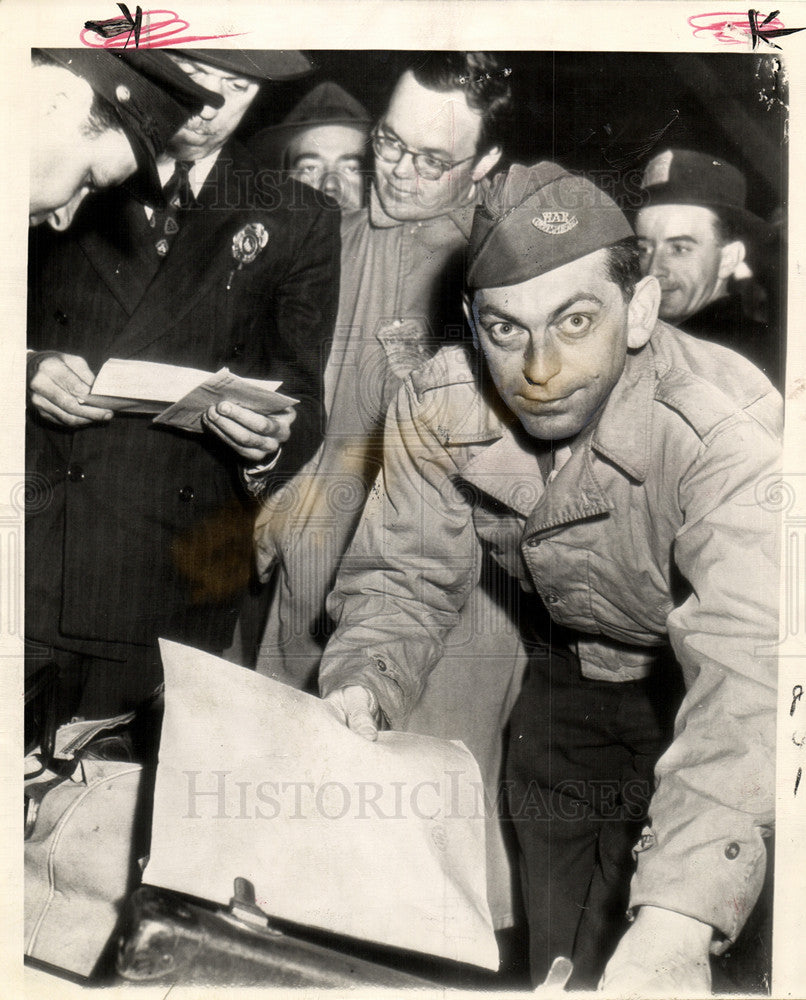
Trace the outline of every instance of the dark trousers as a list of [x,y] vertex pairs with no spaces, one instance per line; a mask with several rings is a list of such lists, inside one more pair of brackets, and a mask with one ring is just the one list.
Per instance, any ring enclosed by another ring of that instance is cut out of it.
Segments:
[[653,788],[653,769],[658,758],[671,741],[673,721],[683,691],[677,669],[659,669],[657,676],[634,682],[600,682],[582,678],[576,657],[557,646],[534,653],[525,684],[512,713],[506,775],[510,809],[521,855],[522,884],[529,929],[530,972],[535,985],[543,981],[555,956],[572,957],[575,970],[569,986],[594,989],[619,939],[628,926],[626,912],[634,864],[631,851],[641,834]]

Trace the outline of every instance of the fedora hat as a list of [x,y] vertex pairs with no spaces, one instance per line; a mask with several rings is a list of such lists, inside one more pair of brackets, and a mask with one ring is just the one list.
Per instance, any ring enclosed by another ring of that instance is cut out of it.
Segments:
[[306,94],[280,123],[265,128],[255,135],[250,144],[251,151],[264,163],[275,169],[281,169],[287,165],[283,161],[286,148],[296,136],[309,129],[327,125],[341,125],[355,128],[368,134],[373,121],[366,108],[338,84],[331,80],[319,84]]

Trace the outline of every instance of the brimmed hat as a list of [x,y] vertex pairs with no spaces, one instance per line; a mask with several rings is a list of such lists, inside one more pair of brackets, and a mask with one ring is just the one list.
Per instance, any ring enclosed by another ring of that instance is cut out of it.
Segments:
[[550,271],[634,235],[627,219],[613,200],[586,178],[570,173],[556,163],[542,162],[530,167],[514,164],[507,172],[498,175],[485,193],[483,201],[476,209],[469,244],[469,264],[466,282],[470,288],[491,288],[517,284]]
[[261,130],[250,143],[250,148],[261,161],[277,169],[284,167],[283,158],[287,147],[297,135],[312,128],[328,125],[341,125],[355,128],[368,133],[372,122],[370,114],[363,105],[334,81],[326,81],[316,86],[304,96],[281,122]]
[[224,101],[222,97],[198,85],[172,61],[164,50],[117,50],[84,48],[80,49],[43,49],[44,55],[88,82],[92,89],[108,101],[117,112],[138,164],[138,172],[126,184],[139,199],[160,206],[164,203],[162,189],[156,167],[156,159],[164,150],[168,141],[188,118],[197,113],[206,105],[221,107]]
[[682,149],[669,149],[652,158],[646,166],[641,185],[649,198],[642,207],[671,204],[696,205],[712,209],[719,215],[755,237],[762,238],[769,235],[773,227],[745,208],[747,184],[744,175],[735,167],[723,160],[708,154]]
[[192,49],[183,47],[172,50],[174,55],[198,61],[259,80],[272,81],[292,80],[309,74],[314,69],[313,62],[300,50],[266,50],[218,49]]

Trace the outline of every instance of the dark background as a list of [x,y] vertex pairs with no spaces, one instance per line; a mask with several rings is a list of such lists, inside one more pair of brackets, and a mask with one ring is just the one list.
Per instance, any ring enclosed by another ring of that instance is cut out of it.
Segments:
[[[593,180],[607,175],[604,185],[613,193],[636,188],[629,171],[641,170],[651,155],[671,146],[696,149],[725,159],[743,170],[748,182],[748,208],[765,218],[781,217],[786,190],[786,159],[784,146],[788,115],[786,87],[780,59],[773,55],[744,54],[513,52],[499,54],[503,65],[511,67],[515,111],[506,131],[505,150],[511,160],[528,163],[543,159],[554,159],[570,169],[593,172]],[[396,51],[317,51],[309,53],[318,67],[312,76],[290,83],[266,84],[241,127],[244,139],[265,126],[279,122],[308,90],[323,80],[333,79],[359,99],[375,118],[381,114],[402,68],[426,54]]]

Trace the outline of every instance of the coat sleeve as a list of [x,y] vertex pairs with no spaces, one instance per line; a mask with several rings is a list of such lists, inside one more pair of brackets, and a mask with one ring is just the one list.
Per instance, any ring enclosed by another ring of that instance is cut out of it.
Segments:
[[432,668],[441,657],[445,640],[479,575],[481,553],[474,526],[470,499],[456,484],[456,469],[451,454],[417,413],[421,408],[410,380],[405,381],[387,418],[384,446],[384,468],[370,494],[355,537],[345,557],[327,608],[338,626],[327,647],[319,671],[321,695],[353,683],[372,689],[391,728],[403,728]]
[[300,210],[293,218],[306,220],[294,255],[275,296],[271,335],[272,377],[282,381],[281,391],[299,399],[289,441],[283,446],[278,462],[267,477],[266,492],[270,492],[299,470],[316,451],[323,437],[325,421],[323,390],[324,372],[332,340],[338,303],[340,271],[340,213],[332,207],[308,205],[305,211]]
[[780,527],[774,504],[765,499],[780,473],[779,445],[772,433],[746,414],[740,414],[703,441],[698,456],[681,480],[679,499],[686,520],[676,536],[673,559],[691,588],[688,598],[668,616],[669,637],[686,681],[687,693],[676,719],[674,740],[656,767],[656,789],[650,805],[650,824],[636,849],[638,863],[631,890],[631,906],[652,905],[687,914],[716,928],[714,950],[723,950],[739,933],[761,890],[767,857],[763,841],[773,822],[775,778],[775,739]]

